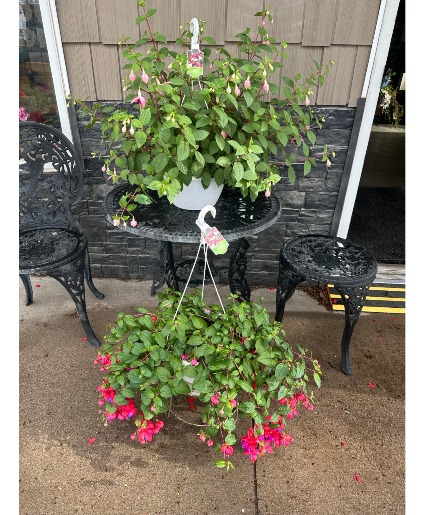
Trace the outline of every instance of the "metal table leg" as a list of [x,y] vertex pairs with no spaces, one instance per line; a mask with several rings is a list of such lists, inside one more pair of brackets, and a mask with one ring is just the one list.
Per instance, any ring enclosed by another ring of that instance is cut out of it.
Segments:
[[279,266],[278,281],[276,295],[276,308],[275,321],[282,322],[286,303],[292,296],[298,284],[306,279],[302,276],[295,273],[284,263],[280,260]]
[[251,291],[245,277],[245,273],[247,268],[247,259],[246,255],[247,251],[250,246],[249,242],[244,238],[239,239],[233,252],[229,262],[228,277],[230,291],[240,297],[244,300],[249,302],[250,300]]
[[179,285],[174,263],[173,254],[172,243],[167,241],[161,241],[158,250],[159,257],[153,275],[153,282],[151,288],[151,296],[155,295],[156,291],[164,285],[167,282],[167,286],[174,290],[179,291]]

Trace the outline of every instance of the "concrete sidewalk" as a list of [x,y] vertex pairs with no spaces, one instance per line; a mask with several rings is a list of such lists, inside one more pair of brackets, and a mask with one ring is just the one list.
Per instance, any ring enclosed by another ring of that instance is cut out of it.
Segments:
[[[405,316],[363,313],[354,332],[350,353],[353,377],[346,377],[339,369],[340,343],[344,322],[343,313],[330,312],[303,291],[297,291],[287,305],[283,324],[288,342],[308,347],[324,370],[322,387],[317,392],[314,412],[304,412],[288,423],[287,430],[296,440],[288,449],[281,448],[257,461],[256,470],[240,449],[234,454],[235,471],[227,473],[214,467],[215,450],[206,447],[196,436],[196,429],[171,416],[164,418],[165,426],[149,445],[142,446],[128,438],[133,431],[132,421],[115,421],[105,429],[98,413],[98,386],[102,376],[94,362],[97,352],[88,342],[72,301],[62,286],[51,278],[33,276],[34,304],[25,307],[24,287],[20,285],[19,311],[20,327],[20,515],[101,515],[112,512],[124,515],[221,515],[338,514],[386,515],[404,513],[404,380]],[[106,295],[103,300],[96,299],[87,288],[86,295],[88,315],[96,335],[101,339],[119,311],[133,312],[136,306],[156,306],[156,297],[150,297],[150,282],[95,279],[95,286]],[[252,301],[264,297],[264,305],[274,317],[275,290],[253,289]],[[211,285],[206,289],[206,299],[217,303],[215,291]],[[219,285],[220,296],[225,300],[229,291],[227,286]],[[361,479],[361,483],[353,479],[356,473]],[[90,445],[87,440],[94,437],[96,441]]]

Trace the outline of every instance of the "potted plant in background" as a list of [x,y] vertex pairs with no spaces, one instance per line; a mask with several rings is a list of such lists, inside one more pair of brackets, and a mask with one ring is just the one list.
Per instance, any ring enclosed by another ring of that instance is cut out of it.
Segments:
[[[193,51],[197,52],[198,46],[193,44],[193,26],[183,30],[176,43],[182,45],[182,52],[167,49],[165,37],[153,30],[156,9],[147,7],[147,0],[137,0],[143,14],[135,20],[146,25],[143,37],[131,45],[126,37],[119,43],[123,46],[124,68],[127,74],[122,83],[129,108],[119,109],[105,103],[73,100],[88,121],[87,128],[100,122],[103,140],[109,144],[109,154],[102,169],[111,177],[113,183],[124,180],[134,187],[121,199],[121,208],[115,219],[116,223],[126,222],[137,205],[152,203],[153,195],[166,196],[171,203],[194,180],[202,183],[202,190],[212,185],[238,188],[244,197],[249,196],[253,201],[260,194],[270,195],[271,187],[282,179],[274,160],[278,159],[285,169],[291,182],[295,181],[294,162],[304,161],[304,175],[308,174],[318,158],[330,164],[326,145],[321,155],[311,155],[310,148],[316,141],[315,129],[322,127],[323,118],[315,116],[310,105],[313,88],[322,86],[331,64],[317,64],[309,77],[283,77],[283,88],[273,82],[273,73],[284,64],[286,43],[277,44],[268,34],[268,25],[273,21],[269,10],[261,10],[255,14],[259,21],[257,34],[251,34],[249,27],[236,35],[240,57],[231,55],[224,47],[208,47],[216,44],[212,37],[204,36],[204,22],[200,23],[199,32],[202,67],[193,66]],[[143,54],[141,45],[150,45]],[[283,99],[276,98],[282,93]]]
[[[270,322],[269,313],[258,303],[239,302],[232,294],[225,309],[217,304],[206,305],[198,288],[183,296],[180,292],[169,290],[159,293],[157,309],[153,312],[140,306],[135,314],[119,313],[116,321],[109,326],[109,331],[94,362],[99,365],[104,379],[98,388],[105,426],[116,419],[133,419],[136,427],[131,438],[143,444],[151,441],[164,425],[161,416],[172,413],[177,398],[186,398],[187,412],[199,415],[196,431],[200,440],[208,446],[215,446],[221,457],[214,462],[217,467],[234,468],[231,460],[238,438],[244,453],[255,463],[257,458],[273,451],[274,447],[287,446],[294,440],[285,429],[286,422],[298,414],[298,405],[302,404],[308,410],[312,410],[313,393],[307,391],[310,378],[320,387],[321,370],[319,364],[300,345],[295,348],[285,341],[280,322]],[[252,419],[252,427],[241,429],[241,423],[244,418]]]

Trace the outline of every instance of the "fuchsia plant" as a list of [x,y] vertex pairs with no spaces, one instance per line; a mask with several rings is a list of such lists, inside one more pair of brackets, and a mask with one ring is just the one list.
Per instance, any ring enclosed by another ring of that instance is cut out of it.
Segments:
[[[221,457],[214,462],[217,467],[234,468],[231,457],[239,449],[253,461],[281,446],[288,447],[294,440],[286,431],[286,425],[298,412],[299,405],[308,411],[313,410],[313,392],[308,390],[308,383],[312,378],[319,388],[321,372],[319,364],[300,345],[295,348],[285,341],[280,322],[270,322],[269,313],[258,303],[238,302],[236,295],[231,295],[225,311],[218,305],[205,306],[199,289],[186,293],[177,314],[181,293],[169,289],[158,294],[159,301],[155,314],[142,307],[135,316],[122,312],[110,326],[99,354],[95,361],[104,377],[99,387],[101,412],[105,426],[115,420],[134,420],[136,428],[131,438],[145,445],[159,432],[172,412],[172,400],[179,396],[186,396],[188,409],[199,414],[200,422],[196,430],[198,438],[208,446],[215,446]],[[237,423],[244,418],[252,419],[252,427],[242,435]]]
[[[140,204],[151,204],[153,191],[160,197],[166,196],[170,202],[194,178],[201,178],[205,188],[213,180],[218,184],[240,189],[244,197],[249,196],[253,200],[263,192],[269,192],[285,173],[293,184],[296,178],[295,163],[301,163],[303,175],[309,174],[317,159],[328,162],[327,146],[316,147],[316,131],[322,127],[323,118],[314,113],[310,103],[314,91],[321,87],[332,63],[322,64],[315,62],[311,73],[304,77],[299,74],[292,78],[282,74],[282,87],[274,82],[273,75],[286,64],[285,42],[278,43],[267,32],[273,16],[267,9],[254,14],[258,19],[258,29],[253,33],[247,28],[236,35],[238,43],[235,55],[217,44],[213,38],[204,35],[204,23],[200,24],[200,49],[204,52],[202,76],[194,80],[187,62],[192,33],[186,28],[176,42],[183,50],[178,52],[168,48],[166,38],[154,30],[155,8],[147,9],[147,0],[137,0],[142,14],[135,22],[146,25],[142,38],[133,44],[128,44],[128,37],[121,40],[126,78],[122,81],[128,108],[120,109],[107,103],[89,103],[74,99],[80,112],[87,120],[87,128],[100,122],[103,141],[109,145],[109,154],[105,160],[104,171],[111,176],[113,184],[121,179],[136,186],[136,190],[121,199],[121,208],[116,216],[117,224],[132,218],[131,212]],[[147,51],[140,50],[149,46]]]

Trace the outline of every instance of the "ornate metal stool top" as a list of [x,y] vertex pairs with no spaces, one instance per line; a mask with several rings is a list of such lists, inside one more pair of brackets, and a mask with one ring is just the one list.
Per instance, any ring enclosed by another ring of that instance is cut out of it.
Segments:
[[280,256],[292,270],[308,279],[321,282],[325,281],[335,283],[342,287],[356,287],[372,283],[376,275],[377,269],[376,259],[370,251],[347,240],[336,237],[320,235],[307,235],[303,236],[296,236],[285,242],[281,249]]
[[[268,198],[261,194],[253,203],[248,197],[243,198],[239,191],[224,188],[221,196],[215,206],[216,210],[216,218],[207,213],[205,220],[210,226],[217,226],[226,240],[230,241],[249,236],[262,231],[274,224],[280,217],[281,209],[280,202],[273,194]],[[191,211],[178,208],[170,203],[165,197],[157,198],[153,191],[151,195],[155,200],[152,204],[137,207],[132,213],[138,223],[136,227],[120,224],[119,229],[150,239],[174,242],[199,243],[200,237],[199,229],[195,223],[200,211]],[[131,191],[135,187],[128,184],[123,184],[116,187],[107,194],[103,203],[103,207],[106,219],[113,224],[113,217],[120,208],[119,201],[126,191]]]

